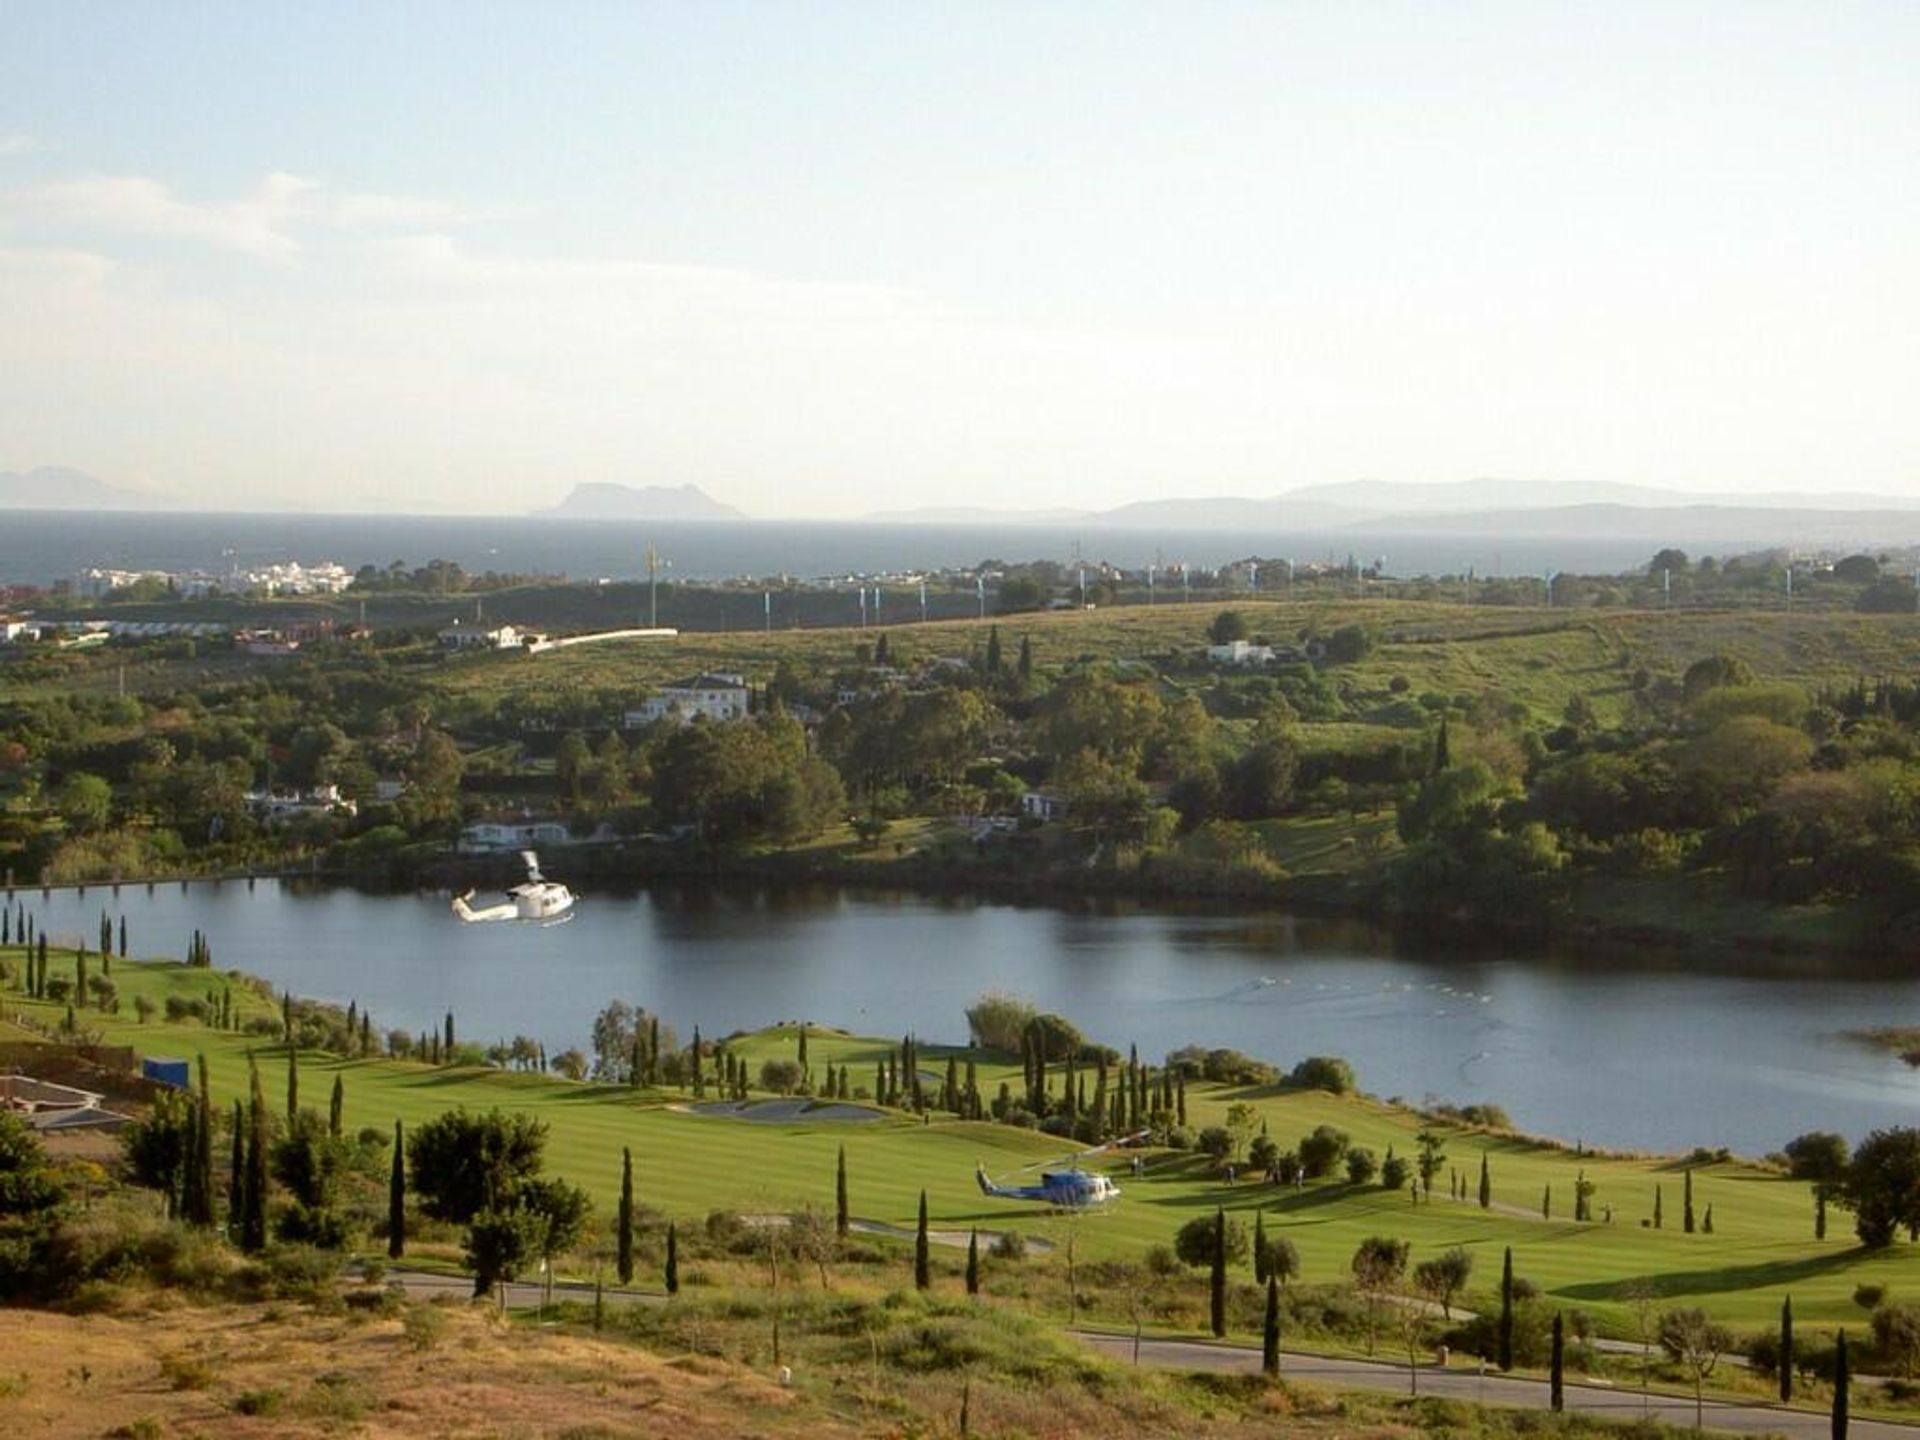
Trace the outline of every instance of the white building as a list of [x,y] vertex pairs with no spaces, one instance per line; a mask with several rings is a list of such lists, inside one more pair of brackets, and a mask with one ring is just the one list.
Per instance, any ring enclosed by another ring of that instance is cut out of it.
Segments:
[[571,844],[571,835],[566,823],[555,820],[491,820],[471,823],[462,830],[459,842],[459,850],[470,853],[486,853],[555,847]]
[[749,714],[749,694],[744,677],[733,672],[706,673],[664,686],[658,694],[647,699],[638,709],[624,712],[624,728],[635,729],[666,719],[683,724],[701,716],[719,722],[743,719]]
[[1243,639],[1237,639],[1222,645],[1210,645],[1207,652],[1210,662],[1238,665],[1260,665],[1273,663],[1276,654],[1272,646],[1253,643]]
[[337,785],[325,784],[306,791],[275,792],[270,790],[250,791],[244,796],[249,809],[260,822],[271,827],[302,816],[329,815],[353,816],[357,814],[357,802],[342,795]]
[[1069,806],[1065,798],[1051,792],[1029,791],[1020,796],[1020,809],[1022,816],[1042,822],[1050,822],[1065,819]]
[[509,624],[490,629],[478,624],[466,625],[457,619],[440,631],[438,637],[441,647],[451,650],[524,648],[531,637]]

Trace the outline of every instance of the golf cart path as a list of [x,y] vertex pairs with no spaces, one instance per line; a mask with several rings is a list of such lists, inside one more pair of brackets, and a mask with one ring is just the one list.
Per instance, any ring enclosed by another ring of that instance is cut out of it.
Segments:
[[[1469,1402],[1539,1410],[1549,1408],[1549,1386],[1544,1380],[1504,1375],[1458,1364],[1442,1369],[1428,1361],[1418,1368],[1418,1393]],[[1409,1393],[1409,1369],[1404,1363],[1286,1352],[1281,1363],[1282,1379],[1340,1389],[1358,1389],[1400,1395]],[[1709,1428],[1745,1434],[1786,1436],[1790,1440],[1831,1440],[1831,1416],[1824,1410],[1803,1410],[1709,1398],[1703,1405],[1704,1424]],[[1644,1415],[1682,1429],[1694,1426],[1695,1408],[1692,1398],[1656,1393],[1644,1398],[1636,1389],[1570,1381],[1564,1387],[1565,1409],[1631,1422]],[[1163,1369],[1258,1373],[1262,1362],[1258,1349],[1203,1341],[1143,1339],[1140,1344],[1140,1363]],[[1920,1426],[1854,1417],[1848,1431],[1853,1440],[1920,1440]],[[1100,1353],[1123,1362],[1132,1359],[1134,1341],[1130,1335],[1079,1331],[1078,1338]]]

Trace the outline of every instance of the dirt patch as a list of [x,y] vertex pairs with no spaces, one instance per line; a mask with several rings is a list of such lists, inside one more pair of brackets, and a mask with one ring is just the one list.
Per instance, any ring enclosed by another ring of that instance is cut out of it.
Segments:
[[[410,1440],[426,1436],[585,1434],[612,1437],[672,1434],[679,1440],[737,1440],[746,1415],[755,1433],[783,1433],[802,1423],[794,1393],[734,1364],[683,1367],[634,1348],[578,1335],[502,1329],[479,1311],[462,1306],[431,1307],[445,1315],[445,1327],[428,1350],[415,1349],[398,1319],[336,1317],[249,1307],[200,1310],[178,1305],[150,1315],[78,1317],[0,1310],[0,1433],[25,1437],[98,1437],[109,1434],[228,1437],[355,1435]],[[850,1434],[814,1411],[804,1421],[808,1434]]]

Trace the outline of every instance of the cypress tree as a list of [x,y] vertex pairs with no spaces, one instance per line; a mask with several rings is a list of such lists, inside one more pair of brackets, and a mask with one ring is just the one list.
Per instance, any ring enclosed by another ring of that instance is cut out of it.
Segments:
[[805,1021],[800,1023],[798,1034],[798,1052],[797,1057],[803,1078],[809,1076],[810,1072],[808,1049],[808,1026]]
[[123,913],[119,920],[118,951],[120,958],[126,958],[128,954],[128,930],[126,917]]
[[916,1288],[923,1291],[929,1289],[931,1281],[928,1224],[928,1210],[926,1194],[924,1188],[920,1194],[914,1253],[914,1281]]
[[453,1014],[450,1009],[445,1015],[444,1024],[443,1054],[447,1063],[453,1063],[455,1047],[455,1027]]
[[1019,678],[1024,681],[1031,678],[1033,666],[1033,654],[1030,637],[1023,636],[1018,656],[1017,667]]
[[634,1195],[632,1165],[630,1148],[623,1146],[623,1171],[617,1212],[616,1251],[616,1272],[623,1286],[631,1283],[634,1269],[633,1242]]
[[1656,1185],[1655,1198],[1653,1214],[1653,1228],[1657,1230],[1663,1228],[1663,1212],[1662,1187]]
[[1226,1335],[1226,1310],[1227,1290],[1226,1267],[1226,1227],[1223,1207],[1216,1209],[1210,1270],[1210,1321],[1212,1334],[1218,1339]]
[[1267,1289],[1263,1328],[1263,1342],[1262,1349],[1263,1371],[1270,1378],[1277,1377],[1280,1369],[1280,1340],[1279,1295],[1277,1277],[1269,1273],[1266,1281]]
[[394,1259],[402,1258],[405,1251],[405,1207],[406,1187],[404,1134],[401,1120],[396,1119],[394,1123],[393,1155],[390,1173],[387,1255]]
[[966,1293],[970,1296],[978,1296],[980,1285],[978,1231],[975,1227],[970,1232],[966,1268]]
[[199,1143],[200,1117],[197,1103],[190,1101],[185,1108],[182,1124],[181,1163],[172,1181],[167,1198],[169,1217],[193,1223],[192,1209],[197,1203],[196,1189],[198,1182],[196,1159]]
[[836,1233],[842,1240],[848,1236],[850,1229],[849,1191],[845,1148],[843,1144],[838,1149],[836,1169]]
[[990,677],[999,677],[1003,667],[1002,647],[997,624],[990,629],[985,652],[985,672]]
[[660,1053],[660,1018],[656,1015],[650,1018],[647,1048],[647,1083],[655,1083],[657,1079]]
[[1847,1440],[1849,1417],[1849,1371],[1845,1331],[1841,1330],[1837,1333],[1835,1355],[1834,1388],[1831,1417],[1831,1440]]
[[1553,1321],[1551,1336],[1550,1367],[1550,1409],[1554,1412],[1564,1411],[1564,1330],[1562,1313],[1556,1310]]
[[338,1139],[342,1137],[344,1114],[344,1084],[342,1076],[336,1072],[331,1094],[329,1108],[329,1130],[332,1137]]
[[1264,1225],[1264,1211],[1257,1211],[1253,1247],[1253,1258],[1256,1282],[1265,1283],[1270,1277],[1266,1237]]
[[359,1053],[363,1058],[371,1053],[371,1033],[370,1016],[368,1012],[362,1011],[360,1016],[359,1027]]
[[198,1057],[198,1093],[189,1110],[190,1123],[186,1178],[183,1187],[182,1215],[188,1223],[210,1229],[216,1221],[212,1150],[213,1117],[207,1061],[203,1051]]
[[48,977],[48,949],[46,936],[43,932],[38,935],[36,946],[38,958],[39,982],[39,996],[44,999]]
[[283,994],[282,1012],[283,1040],[291,1048],[293,1042],[292,1021],[292,998],[290,992]]
[[1500,1289],[1501,1306],[1497,1335],[1497,1365],[1501,1371],[1511,1371],[1513,1363],[1513,1331],[1514,1327],[1513,1294],[1513,1264],[1511,1246],[1505,1248]]
[[228,1227],[230,1239],[237,1239],[238,1230],[243,1218],[245,1195],[245,1120],[242,1102],[236,1096],[233,1107],[228,1198]]
[[1689,1169],[1683,1172],[1683,1233],[1690,1234],[1695,1233],[1695,1215],[1693,1197],[1692,1171]]
[[701,1034],[697,1024],[694,1029],[690,1055],[691,1077],[695,1096],[703,1096],[705,1091],[705,1081]]
[[1705,1206],[1702,1218],[1702,1233],[1711,1236],[1714,1232],[1713,1217],[1713,1208],[1711,1202]]
[[1178,1125],[1184,1128],[1187,1124],[1186,1079],[1183,1072],[1178,1078],[1177,1084],[1176,1101],[1177,1113],[1176,1117]]
[[1551,1187],[1550,1183],[1545,1186],[1543,1191],[1542,1210],[1543,1219],[1551,1219]]
[[666,1291],[670,1295],[677,1295],[679,1287],[677,1248],[677,1229],[675,1223],[670,1221],[667,1235],[664,1278]]
[[1827,1195],[1825,1186],[1817,1183],[1814,1188],[1815,1202],[1815,1239],[1824,1241],[1826,1234]]
[[1436,734],[1432,752],[1430,773],[1435,774],[1448,768],[1450,761],[1450,750],[1449,731],[1447,717],[1443,715]]
[[1491,1204],[1491,1187],[1488,1155],[1483,1151],[1480,1169],[1478,1195],[1479,1208],[1489,1209]]
[[290,1124],[297,1118],[299,1093],[298,1058],[297,1049],[289,1042],[288,1049],[287,1098],[286,1102],[288,1119]]
[[76,983],[75,999],[77,1004],[84,1008],[87,996],[87,953],[84,946],[78,946],[75,951]]
[[1793,1393],[1794,1353],[1793,1319],[1790,1294],[1783,1299],[1779,1335],[1778,1376],[1779,1396],[1781,1403],[1790,1403]]
[[257,1253],[265,1247],[267,1236],[266,1217],[269,1182],[269,1124],[258,1066],[250,1061],[250,1091],[243,1213],[241,1223],[241,1248],[249,1253]]

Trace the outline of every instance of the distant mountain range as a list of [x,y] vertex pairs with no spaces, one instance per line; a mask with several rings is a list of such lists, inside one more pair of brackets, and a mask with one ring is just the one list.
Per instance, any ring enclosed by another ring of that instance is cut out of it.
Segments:
[[532,511],[535,516],[553,518],[616,520],[698,521],[743,520],[749,518],[738,509],[712,499],[696,485],[634,487],[611,482],[579,482],[558,506]]
[[114,486],[88,473],[68,467],[44,466],[22,471],[0,471],[0,508],[13,509],[82,510],[146,510],[172,508],[172,503],[166,496]]
[[1650,539],[1722,546],[1913,544],[1920,541],[1920,499],[1856,493],[1769,492],[1741,495],[1673,491],[1629,484],[1480,479],[1444,484],[1415,484],[1370,480],[1306,486],[1264,498],[1222,497],[1138,501],[1103,510],[1009,511],[952,507],[888,512],[866,518],[902,524],[1077,525],[1091,530],[1246,531],[1249,535],[1343,537],[1358,545],[1376,537],[1443,535],[1589,540]]

